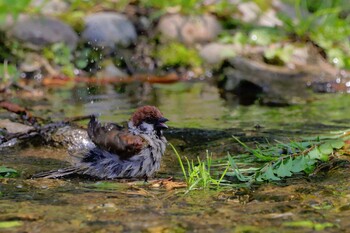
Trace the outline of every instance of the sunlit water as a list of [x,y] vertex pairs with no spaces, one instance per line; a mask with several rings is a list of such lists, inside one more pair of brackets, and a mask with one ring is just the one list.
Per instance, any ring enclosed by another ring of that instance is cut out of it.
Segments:
[[[6,221],[17,221],[20,226],[8,228],[9,232],[296,232],[294,228],[285,227],[283,223],[293,221],[308,221],[328,225],[327,232],[338,232],[348,228],[350,193],[348,172],[341,170],[325,179],[292,181],[285,187],[270,185],[263,186],[248,195],[241,191],[230,190],[220,191],[198,191],[183,196],[183,190],[167,191],[163,188],[145,186],[141,184],[130,186],[111,181],[113,188],[98,186],[98,181],[81,179],[66,180],[26,179],[31,173],[67,166],[65,160],[67,153],[64,148],[53,148],[44,146],[12,150],[0,151],[0,164],[14,168],[21,172],[21,178],[11,179],[0,179],[0,223]],[[256,135],[301,136],[311,134],[316,135],[349,128],[350,119],[350,95],[342,94],[311,95],[308,103],[284,107],[275,108],[254,104],[250,106],[241,106],[234,100],[227,101],[221,98],[218,89],[210,84],[197,82],[166,85],[134,84],[128,85],[87,87],[83,85],[72,88],[52,88],[44,98],[35,101],[16,98],[12,100],[24,105],[35,115],[58,121],[68,117],[96,114],[100,114],[103,121],[122,122],[128,120],[131,114],[138,106],[148,104],[157,105],[170,121],[168,125],[173,129],[192,128],[198,130],[239,132],[243,134],[256,130]],[[175,159],[169,158],[174,154],[168,150],[159,177],[166,177],[180,169]],[[219,155],[225,156],[227,152],[221,141],[216,148]],[[313,226],[297,229],[298,232],[313,232]],[[10,114],[2,111],[0,116],[5,117]]]
[[237,101],[227,101],[221,98],[218,89],[210,84],[198,82],[196,83],[181,83],[161,85],[139,84],[115,86],[104,86],[87,88],[83,86],[72,89],[54,90],[49,100],[49,105],[52,110],[50,116],[57,120],[71,116],[95,114],[100,114],[102,120],[120,122],[128,120],[135,108],[142,105],[149,104],[158,106],[166,117],[170,119],[169,125],[174,127],[183,128],[216,129],[237,128],[250,129],[257,125],[270,129],[287,130],[298,130],[307,129],[314,126],[314,131],[318,130],[320,125],[344,128],[350,123],[350,95],[344,94],[327,94],[311,95],[308,102],[287,107],[271,107],[255,104],[248,106],[240,106]]

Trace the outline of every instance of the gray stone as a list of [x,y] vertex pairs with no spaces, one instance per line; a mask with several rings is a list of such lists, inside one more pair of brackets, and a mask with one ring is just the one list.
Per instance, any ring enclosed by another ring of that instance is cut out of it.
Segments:
[[205,42],[209,42],[214,40],[222,30],[221,26],[216,18],[212,15],[207,14],[202,16],[185,16],[178,14],[171,14],[165,15],[160,19],[158,26],[159,31],[166,37],[174,39],[181,42],[189,44]]
[[4,120],[0,120],[0,128],[5,128],[7,132],[12,134],[17,133],[25,133],[29,132],[29,131],[34,129],[34,127],[10,121],[9,119],[2,119]]
[[200,55],[204,60],[205,61],[210,64],[218,64],[225,60],[226,58],[233,57],[236,53],[236,46],[232,44],[222,44],[213,42],[206,45],[202,47],[199,53]]
[[[254,23],[258,24],[258,25],[270,27],[278,26],[282,26],[282,22],[281,21],[277,16],[277,14],[276,9],[271,8],[264,11],[260,9],[260,8],[256,3],[252,2],[242,2],[237,5],[237,7],[239,14],[235,14],[235,16],[234,17],[239,19],[245,22]],[[277,0],[273,1],[277,4]]]
[[258,5],[256,3],[252,2],[243,2],[238,4],[237,9],[239,10],[240,14],[240,19],[245,22],[252,22],[256,20],[261,13],[262,12]]
[[283,25],[282,21],[278,18],[276,10],[272,9],[270,9],[266,11],[260,16],[258,23],[258,25],[270,27],[281,26]]
[[106,78],[119,77],[117,78],[127,77],[127,74],[122,71],[122,70],[115,66],[111,60],[107,59],[108,60],[103,61],[102,65],[101,63],[102,69],[99,71],[98,71],[96,75],[97,77]]
[[137,37],[136,30],[134,26],[131,21],[121,14],[108,12],[102,12],[89,15],[85,18],[85,22],[86,26],[82,34],[82,38],[93,45],[103,48],[107,48],[114,49],[116,45],[120,45],[126,47],[136,42]]
[[18,20],[10,30],[9,34],[13,36],[17,39],[23,42],[25,46],[35,49],[39,49],[52,44],[61,42],[66,44],[70,48],[74,50],[76,46],[78,41],[78,37],[74,30],[68,25],[56,19],[49,18],[44,16],[23,16]]

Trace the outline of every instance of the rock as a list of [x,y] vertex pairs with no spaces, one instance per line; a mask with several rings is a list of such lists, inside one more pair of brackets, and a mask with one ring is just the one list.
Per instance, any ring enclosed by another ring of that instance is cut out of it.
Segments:
[[8,134],[9,133],[26,133],[33,129],[34,129],[34,127],[25,125],[23,124],[13,122],[7,119],[3,119],[5,120],[0,120],[0,128],[5,128]]
[[214,40],[222,30],[221,26],[215,16],[207,14],[202,16],[185,16],[178,14],[170,14],[168,15],[164,15],[160,20],[158,26],[159,31],[166,37],[174,39],[181,42],[189,44],[205,42],[209,42]]
[[222,72],[225,78],[218,82],[223,91],[235,93],[238,97],[243,96],[243,100],[247,99],[246,92],[252,92],[249,99],[251,101],[244,104],[250,104],[259,98],[261,104],[277,106],[286,106],[286,105],[298,103],[307,99],[309,92],[306,83],[313,78],[311,74],[308,74],[302,71],[294,70],[287,67],[280,67],[266,64],[260,61],[251,60],[238,56],[227,60],[230,65],[224,68]]
[[38,54],[30,53],[26,53],[24,58],[21,62],[19,67],[20,71],[27,73],[30,73],[35,72],[40,70],[42,66],[42,63]]
[[[262,11],[256,3],[252,2],[242,2],[237,5],[237,8],[240,14],[236,14],[235,17],[245,22],[251,23],[255,23],[261,26],[273,27],[278,26],[282,26],[283,23],[281,21],[277,16],[276,9],[271,8],[267,10],[263,11]],[[275,1],[276,3],[274,4],[280,4]]]
[[[298,18],[297,17],[295,10],[295,7],[292,5],[285,3],[280,0],[272,0],[272,5],[276,10],[282,14],[286,15],[291,18],[294,19]],[[304,9],[299,9],[301,10],[303,15],[306,13]]]
[[258,23],[258,25],[269,27],[271,27],[282,26],[283,24],[282,22],[277,16],[276,10],[272,9],[269,9],[260,16]]
[[120,45],[126,47],[136,42],[137,37],[136,30],[134,26],[128,18],[121,14],[108,12],[102,12],[89,15],[85,19],[85,28],[82,34],[82,38],[93,45],[98,47],[105,48],[114,49],[116,45]]
[[104,61],[103,62],[101,65],[103,68],[99,71],[98,71],[96,75],[97,77],[106,78],[118,77],[119,78],[123,77],[127,77],[127,74],[125,73],[117,67],[115,66],[111,60],[108,59]]
[[69,7],[69,4],[66,2],[62,0],[32,0],[31,5],[33,7],[35,7],[39,9],[42,14],[47,15],[56,15],[61,14],[68,11]]
[[241,14],[240,19],[245,22],[252,22],[256,20],[261,13],[261,10],[257,4],[253,2],[242,2],[244,3],[239,3],[237,7],[238,10]]
[[24,16],[20,18],[10,30],[9,34],[19,40],[24,42],[24,46],[34,49],[39,49],[52,44],[57,43],[65,43],[70,49],[74,50],[76,47],[78,41],[78,37],[74,30],[68,25],[56,19],[49,18],[44,16]]
[[233,57],[236,53],[235,51],[237,50],[236,46],[232,44],[224,44],[212,42],[202,47],[199,53],[200,55],[204,60],[205,61],[210,64],[218,64],[225,60],[226,58]]

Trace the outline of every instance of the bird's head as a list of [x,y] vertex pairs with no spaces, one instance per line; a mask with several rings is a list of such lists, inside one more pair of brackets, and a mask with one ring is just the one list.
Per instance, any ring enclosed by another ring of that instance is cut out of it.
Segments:
[[161,135],[163,129],[167,129],[169,127],[164,123],[168,121],[168,119],[163,116],[159,109],[153,106],[144,106],[137,109],[132,116],[130,120],[131,123],[132,121],[133,126],[137,128],[142,132],[147,133],[149,133],[155,130],[156,131],[158,135]]

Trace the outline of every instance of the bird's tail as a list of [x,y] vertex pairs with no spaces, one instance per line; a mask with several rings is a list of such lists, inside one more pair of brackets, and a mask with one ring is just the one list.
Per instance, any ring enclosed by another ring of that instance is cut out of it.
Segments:
[[72,167],[66,167],[68,168],[57,169],[59,170],[54,170],[43,172],[38,173],[33,175],[32,178],[54,178],[52,179],[65,177],[67,176],[77,174],[82,174],[82,173],[84,169],[80,168]]

